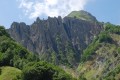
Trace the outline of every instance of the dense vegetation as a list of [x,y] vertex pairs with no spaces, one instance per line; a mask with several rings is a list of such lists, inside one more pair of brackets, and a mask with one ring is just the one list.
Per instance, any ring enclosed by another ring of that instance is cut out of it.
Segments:
[[70,75],[66,74],[67,73],[60,68],[56,66],[53,66],[53,65],[46,62],[41,62],[33,63],[35,62],[31,63],[30,63],[25,66],[23,70],[23,80],[41,80],[39,79],[44,80],[73,80],[71,76],[70,78]]
[[23,65],[24,65],[29,62],[33,61],[37,61],[38,59],[36,56],[29,52],[24,48],[17,43],[8,36],[10,35],[8,35],[3,27],[0,27],[0,66],[12,66],[22,69]]
[[[3,80],[73,80],[73,78],[68,74],[60,68],[51,64],[50,64],[46,62],[41,62],[38,57],[38,56],[35,55],[26,50],[26,49],[17,43],[12,39],[10,38],[9,34],[5,31],[4,27],[0,26],[0,80],[2,79]],[[10,67],[4,67],[6,66],[12,66]],[[18,68],[20,69],[17,69]]]

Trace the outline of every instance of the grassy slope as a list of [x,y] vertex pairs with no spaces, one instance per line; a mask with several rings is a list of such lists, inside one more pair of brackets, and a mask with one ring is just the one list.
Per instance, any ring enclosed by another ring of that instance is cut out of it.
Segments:
[[81,10],[82,11],[74,11],[70,13],[67,17],[74,17],[72,18],[76,17],[78,19],[84,20],[92,22],[97,21],[96,18],[89,13],[85,11]]
[[[88,49],[84,52],[88,52],[83,54],[86,54],[83,56],[88,56],[89,54],[89,58],[83,60],[85,60],[85,61],[79,65],[78,70],[81,76],[85,77],[88,80],[101,80],[99,79],[106,80],[115,80],[113,79],[117,80],[120,79],[119,74],[120,76],[120,50],[119,52],[120,46],[120,36],[119,32],[120,28],[115,26],[108,28],[108,30],[106,30],[106,32],[112,40],[112,43],[111,41],[109,42],[108,40],[111,40],[104,37],[106,36],[103,37],[104,39],[101,39],[102,42],[99,42],[100,40],[100,37],[95,41],[100,43],[98,44],[100,45],[96,47],[98,48],[90,48],[95,46],[94,45],[97,43],[93,44],[92,45],[92,46],[87,48]],[[92,50],[93,49],[95,50]]]
[[21,72],[22,74],[21,70],[18,69],[13,67],[0,67],[1,71],[0,78],[0,80],[20,80],[18,78],[22,77],[21,76]]

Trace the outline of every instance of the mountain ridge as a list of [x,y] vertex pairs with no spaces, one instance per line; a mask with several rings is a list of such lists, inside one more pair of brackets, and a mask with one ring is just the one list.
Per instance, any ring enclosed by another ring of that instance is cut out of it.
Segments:
[[[63,19],[59,16],[58,18],[54,17],[55,18],[48,17],[48,19],[46,20],[40,20],[38,17],[36,20],[32,25],[27,25],[23,23],[14,23],[12,24],[10,29],[7,30],[9,34],[10,34],[13,39],[20,43],[29,50],[40,55],[41,60],[45,60],[50,61],[56,64],[62,64],[71,66],[75,66],[78,65],[82,51],[87,47],[87,45],[91,43],[93,38],[102,30],[102,25],[97,23],[92,23],[87,21],[74,18],[68,17],[63,18]],[[62,62],[65,61],[64,63]],[[86,36],[83,36],[84,35]]]

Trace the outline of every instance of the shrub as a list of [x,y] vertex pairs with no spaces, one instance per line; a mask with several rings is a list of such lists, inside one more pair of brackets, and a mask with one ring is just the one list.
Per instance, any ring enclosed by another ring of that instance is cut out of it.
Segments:
[[31,62],[33,63],[29,63],[24,67],[23,72],[23,80],[71,80],[73,79],[69,76],[71,75],[68,75],[66,72],[65,74],[65,70],[64,72],[61,68],[54,66],[53,65],[46,62],[36,62],[38,63]]
[[103,42],[112,43],[112,39],[108,33],[104,32],[105,33],[101,33],[99,36],[99,42],[102,43]]

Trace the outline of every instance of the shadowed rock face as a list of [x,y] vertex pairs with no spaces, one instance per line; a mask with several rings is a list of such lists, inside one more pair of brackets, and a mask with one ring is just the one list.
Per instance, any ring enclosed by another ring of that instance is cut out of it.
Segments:
[[97,22],[95,23],[91,23],[87,21],[79,20],[80,19],[70,18],[66,17],[62,19],[61,17],[55,18],[57,17],[52,18],[50,17],[49,16],[47,20],[40,20],[38,17],[36,20],[32,25],[26,25],[25,23],[21,23],[13,22],[10,29],[7,30],[11,37],[15,40],[20,43],[29,50],[35,53],[39,54],[40,58],[40,59],[50,61],[48,62],[52,62],[56,64],[64,64],[72,66],[74,66],[78,65],[80,58],[81,55],[83,50],[84,50],[97,34],[99,34],[102,29],[102,25],[98,24]]

